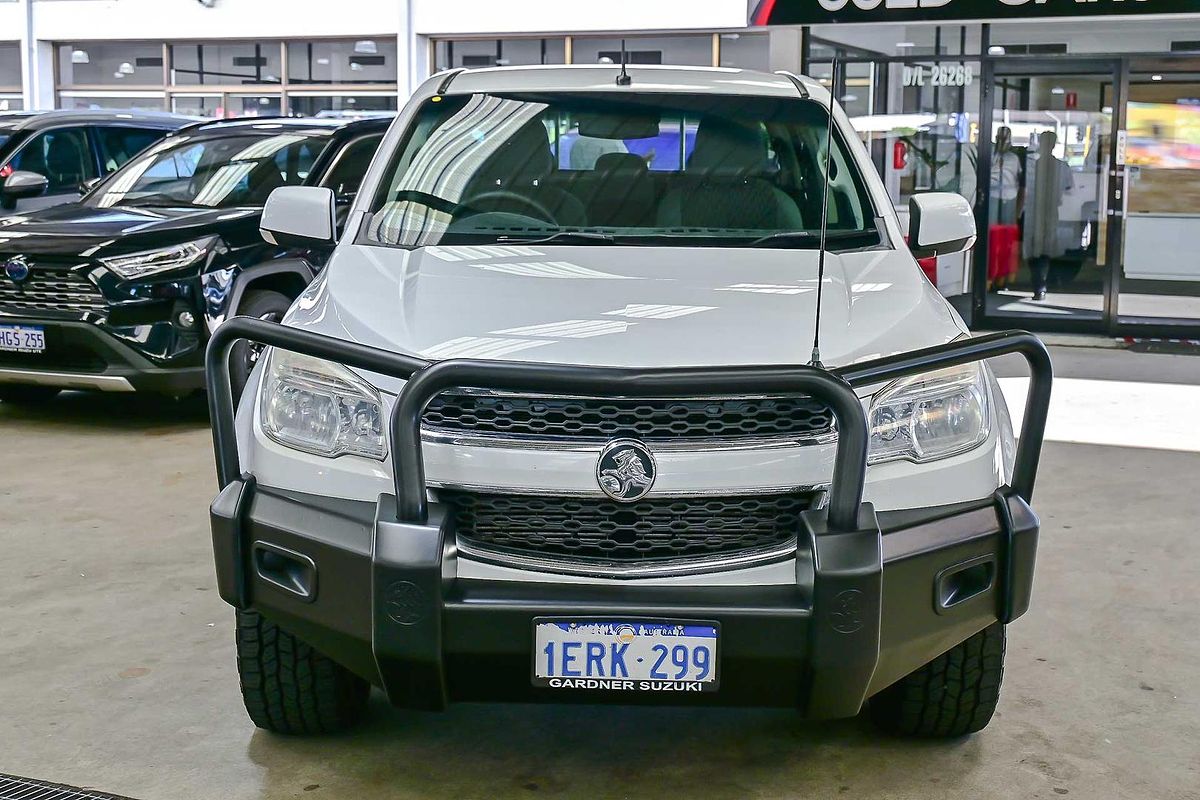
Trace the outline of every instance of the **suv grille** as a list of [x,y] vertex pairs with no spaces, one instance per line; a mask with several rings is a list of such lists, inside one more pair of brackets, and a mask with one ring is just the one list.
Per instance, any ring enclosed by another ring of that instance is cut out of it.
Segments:
[[97,311],[104,309],[107,305],[105,298],[92,283],[68,269],[60,268],[35,268],[20,285],[0,276],[0,310],[26,313],[47,311],[56,312],[74,312]]
[[455,516],[458,539],[486,549],[534,556],[596,562],[642,562],[739,553],[787,543],[797,535],[800,513],[812,506],[813,496],[797,493],[716,497],[644,499],[633,503],[618,503],[604,498],[485,494],[454,490],[439,490],[438,495]]
[[820,402],[806,396],[753,399],[611,399],[502,396],[447,392],[435,398],[424,413],[424,424],[432,429],[488,435],[540,436],[585,439],[637,438],[644,441],[760,437],[797,437],[824,434],[833,430],[833,412]]

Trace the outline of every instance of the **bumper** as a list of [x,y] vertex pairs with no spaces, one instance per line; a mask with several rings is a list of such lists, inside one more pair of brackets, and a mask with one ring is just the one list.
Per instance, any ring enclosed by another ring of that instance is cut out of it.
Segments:
[[[912,512],[876,512],[864,504],[856,530],[827,530],[825,511],[807,512],[797,535],[794,586],[641,585],[618,581],[596,585],[458,580],[453,522],[433,503],[426,524],[398,523],[394,498],[385,494],[378,505],[257,488],[251,478],[229,482],[212,505],[211,521],[220,593],[231,604],[263,613],[384,690],[392,703],[409,708],[438,708],[455,701],[674,703],[795,707],[811,719],[855,716],[865,699],[997,620],[1009,622],[1029,605],[1039,522],[1025,501],[1008,491],[977,503]],[[721,628],[721,688],[713,693],[664,693],[536,688],[530,682],[534,618],[544,616],[609,618],[648,617],[718,621]]]
[[82,389],[120,392],[143,391],[171,394],[184,394],[204,386],[204,369],[197,353],[188,365],[163,367],[95,325],[85,322],[48,321],[0,317],[0,323],[33,324],[43,327],[47,335],[47,351],[43,354],[32,354],[0,352],[0,383],[54,386],[66,389]]

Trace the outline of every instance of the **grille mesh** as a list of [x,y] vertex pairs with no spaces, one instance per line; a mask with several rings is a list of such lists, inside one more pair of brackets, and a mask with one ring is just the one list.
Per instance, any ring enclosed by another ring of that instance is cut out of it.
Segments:
[[647,441],[689,439],[804,436],[831,432],[834,415],[824,404],[805,396],[756,399],[592,399],[475,395],[464,393],[442,393],[429,404],[424,416],[424,424],[430,428],[479,434],[605,439],[628,437]]
[[812,496],[795,493],[745,496],[682,498],[649,498],[626,504],[601,498],[490,494],[441,489],[437,497],[450,506],[459,539],[486,549],[535,556],[586,561],[641,562],[738,553],[786,543],[797,535],[800,512],[812,506]]
[[74,312],[97,311],[104,309],[107,304],[104,297],[92,283],[68,269],[62,268],[34,268],[26,280],[19,285],[4,277],[0,277],[0,310],[23,312],[49,311],[54,312]]

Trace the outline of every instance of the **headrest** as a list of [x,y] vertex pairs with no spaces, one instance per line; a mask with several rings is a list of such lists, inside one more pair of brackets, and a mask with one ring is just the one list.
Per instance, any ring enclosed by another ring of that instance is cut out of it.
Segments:
[[721,118],[706,118],[700,121],[696,134],[694,149],[687,162],[688,170],[715,175],[743,177],[769,173],[769,165],[766,140],[760,128],[738,124]]
[[600,172],[646,172],[647,168],[645,160],[635,153],[626,153],[612,152],[600,155],[595,162],[595,171]]
[[553,160],[545,127],[539,119],[534,119],[523,126],[498,148],[488,159],[476,175],[476,179],[484,178],[487,183],[502,186],[525,185],[549,175],[553,169]]

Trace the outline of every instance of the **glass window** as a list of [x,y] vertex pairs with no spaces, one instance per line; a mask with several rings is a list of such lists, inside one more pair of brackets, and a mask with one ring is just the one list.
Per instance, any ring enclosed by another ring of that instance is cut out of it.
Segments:
[[770,59],[769,34],[724,33],[719,36],[720,58],[720,66],[765,71],[770,70]]
[[[707,34],[696,36],[641,37],[625,37],[625,44],[628,64],[660,64],[702,66],[713,65],[712,36]],[[578,64],[619,63],[621,58],[621,38],[599,38],[577,37],[573,39],[573,62]]]
[[21,96],[17,95],[0,95],[0,112],[5,111],[17,111],[23,109],[23,100]]
[[434,45],[435,67],[437,71],[459,67],[478,67],[553,64],[565,63],[565,40],[561,37],[543,39],[437,40]]
[[220,85],[229,86],[255,84],[280,84],[281,66],[281,44],[277,42],[238,42],[177,44],[170,46],[172,84],[177,85]]
[[216,118],[225,118],[225,107],[222,95],[190,96],[173,95],[171,105],[172,111],[179,114],[201,117]]
[[341,152],[336,158],[332,168],[320,183],[331,188],[340,202],[344,202],[354,197],[358,190],[373,157],[382,139],[382,134],[358,137],[344,146]]
[[45,176],[49,182],[47,193],[53,193],[76,190],[79,184],[96,176],[96,170],[88,145],[84,128],[66,128],[47,131],[38,135],[25,144],[8,163],[13,170],[26,170]]
[[810,28],[812,38],[810,54],[812,58],[829,58],[836,50],[840,56],[860,57],[885,56],[978,55],[980,44],[980,25],[881,24],[844,25],[817,25]]
[[278,116],[281,114],[282,100],[280,95],[232,95],[227,98],[226,117]]
[[123,165],[133,156],[160,139],[167,133],[161,130],[118,127],[97,127],[93,129],[100,151],[100,159],[106,173],[111,172]]
[[137,42],[91,42],[74,44],[62,44],[57,47],[59,85],[66,88],[84,86],[161,86],[163,82],[163,55],[161,45],[157,43]]
[[86,200],[87,204],[97,207],[109,207],[115,204],[170,207],[207,207],[262,206],[270,192],[281,186],[302,184],[314,161],[327,142],[326,138],[294,133],[239,133],[234,135],[194,140],[166,140],[135,158],[115,173]]
[[0,43],[0,87],[9,87],[16,88],[22,86],[22,73],[19,43]]
[[165,98],[161,93],[147,94],[117,95],[80,95],[68,92],[61,92],[58,105],[61,109],[82,110],[129,110],[162,111],[165,106]]
[[[424,104],[405,147],[395,155],[374,204],[366,238],[385,244],[410,247],[439,243],[517,242],[561,235],[565,243],[680,244],[695,246],[817,247],[822,214],[827,114],[819,103],[801,99],[707,95],[575,93],[555,96],[459,95]],[[880,241],[860,173],[841,147],[835,147],[828,209],[833,247],[866,246]],[[597,146],[581,158],[577,149],[585,139]]]
[[349,84],[353,83],[396,84],[398,79],[397,40],[393,37],[348,41],[288,42],[289,82],[294,85],[320,83]]
[[291,114],[299,116],[385,116],[397,110],[397,98],[396,94],[382,95],[331,95],[309,96],[289,94],[289,110]]

